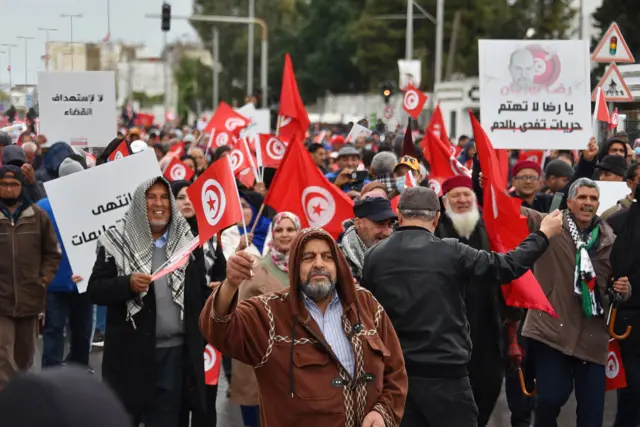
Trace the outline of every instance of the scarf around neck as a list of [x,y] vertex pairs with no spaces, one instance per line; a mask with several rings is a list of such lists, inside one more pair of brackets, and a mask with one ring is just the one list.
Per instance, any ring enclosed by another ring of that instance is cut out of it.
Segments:
[[588,252],[594,245],[597,241],[600,227],[596,225],[588,235],[586,242],[584,241],[578,228],[571,215],[567,214],[566,218],[569,226],[570,233],[576,247],[576,265],[574,273],[574,293],[580,300],[582,311],[587,318],[595,316],[599,316],[603,315],[603,309],[599,292],[596,287],[596,274],[594,269]]
[[[123,220],[107,231],[98,239],[97,250],[104,246],[106,259],[114,259],[118,276],[126,276],[135,272],[145,274],[154,274],[151,270],[154,246],[152,234],[147,215],[146,192],[154,184],[159,181],[164,182],[169,189],[169,182],[164,177],[157,177],[146,181],[139,185],[135,191],[129,209],[125,214]],[[168,259],[181,250],[194,238],[189,225],[177,208],[173,194],[169,191],[171,210],[171,216],[168,228],[167,242],[164,248]],[[184,281],[187,264],[186,264],[167,275],[167,281],[172,293],[173,300],[183,311],[184,305]],[[127,321],[131,321],[135,329],[135,323],[133,316],[140,312],[143,306],[143,299],[147,292],[142,292],[127,302]]]
[[[269,244],[271,256],[273,262],[277,268],[284,272],[288,273],[289,269],[289,253],[278,250],[275,245],[275,241],[273,239]],[[301,224],[299,218],[293,213],[285,211],[278,214],[272,219],[271,229],[272,233],[275,228],[280,224],[283,219],[289,219],[293,224],[297,232],[299,232],[301,228]]]
[[346,230],[341,242],[343,251],[346,257],[353,265],[355,267],[354,276],[361,277],[366,249],[364,244],[357,234],[355,224]]

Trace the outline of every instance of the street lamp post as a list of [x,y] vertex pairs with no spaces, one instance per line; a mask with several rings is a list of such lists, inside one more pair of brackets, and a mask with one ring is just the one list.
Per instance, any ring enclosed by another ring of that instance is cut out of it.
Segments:
[[[253,90],[254,56],[254,26],[253,22],[248,24],[248,46],[247,69],[247,96],[251,97],[254,95]],[[255,19],[255,0],[249,0],[249,19]]]
[[11,53],[11,49],[19,46],[15,44],[0,44],[1,47],[7,47],[8,57],[8,64],[7,68],[9,76],[9,92],[11,92],[12,86],[12,68]]
[[53,31],[57,31],[57,29],[53,28],[38,28],[39,31],[44,31],[46,35],[45,56],[45,67],[48,72],[49,68],[49,43],[50,39],[49,37],[49,33]]
[[69,18],[70,22],[70,39],[71,61],[71,68],[73,72],[74,66],[74,59],[73,38],[73,18],[81,18],[84,16],[81,14],[61,14],[60,17],[63,18]]
[[30,40],[34,40],[35,38],[34,37],[26,36],[17,36],[18,39],[23,39],[25,44],[25,90],[28,83],[28,41]]

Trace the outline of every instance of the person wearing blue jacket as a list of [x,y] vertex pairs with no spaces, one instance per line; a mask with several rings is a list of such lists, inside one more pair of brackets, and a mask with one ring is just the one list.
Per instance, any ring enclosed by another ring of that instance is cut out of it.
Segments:
[[[48,198],[38,200],[37,205],[45,211],[51,219],[62,250],[62,258],[55,276],[47,289],[45,319],[43,339],[42,367],[48,367],[57,366],[67,362],[88,367],[93,325],[93,306],[87,293],[79,293],[76,286],[77,282],[81,281],[82,277],[73,274],[66,251],[63,245],[62,240],[55,216]],[[84,171],[84,167],[78,162],[70,158],[65,158],[61,163],[57,172],[59,178],[76,172]],[[64,333],[67,323],[69,324],[70,336],[70,347],[68,356],[64,359],[65,338]]]

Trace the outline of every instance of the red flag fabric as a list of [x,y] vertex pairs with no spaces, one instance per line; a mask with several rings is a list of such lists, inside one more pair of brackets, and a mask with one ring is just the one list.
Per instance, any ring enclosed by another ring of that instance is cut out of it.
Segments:
[[542,164],[544,155],[544,151],[538,150],[522,150],[519,155],[518,161],[532,161],[538,164],[542,167]]
[[278,137],[283,141],[290,143],[294,141],[302,142],[310,123],[308,116],[299,92],[291,60],[290,55],[286,53],[283,74],[278,117],[279,122]]
[[185,153],[186,155],[184,148],[185,143],[184,142],[180,142],[171,146],[168,151],[169,153],[173,153],[178,157],[182,157]]
[[221,362],[222,358],[221,353],[209,344],[207,344],[204,351],[204,360],[205,380],[205,384],[210,386],[217,385],[221,367]]
[[276,168],[280,165],[284,157],[287,145],[272,134],[259,134],[260,142],[260,154],[262,165],[260,166]]
[[284,158],[273,179],[264,203],[279,212],[289,211],[297,215],[301,220],[303,228],[308,227],[322,228],[337,238],[342,231],[342,221],[353,217],[353,202],[346,194],[326,179],[309,154],[301,142],[296,141],[289,144]]
[[247,188],[252,188],[255,183],[257,174],[256,169],[256,165],[257,161],[251,152],[244,138],[236,142],[232,151],[228,155],[230,159],[231,167],[235,177]]
[[430,173],[430,177],[437,177],[445,179],[453,176],[462,175],[471,176],[470,171],[459,162],[455,157],[453,147],[440,139],[431,131],[427,128],[425,139],[428,139],[428,149],[431,154],[432,160],[430,164],[431,168]]
[[609,126],[610,129],[612,130],[617,128],[619,121],[619,117],[618,108],[615,108],[611,115]]
[[164,175],[170,182],[181,180],[190,180],[195,173],[192,169],[182,162],[176,157],[174,157],[169,164],[165,170]]
[[217,133],[225,132],[236,137],[236,138],[240,136],[240,131],[247,127],[250,123],[249,119],[234,111],[231,106],[224,102],[220,102],[218,107],[203,131],[205,133],[210,133],[215,129]]
[[130,155],[130,150],[125,140],[123,140],[117,147],[108,157],[108,161],[112,161],[116,160],[121,159]]
[[200,244],[204,245],[213,235],[242,220],[242,211],[237,188],[229,159],[224,158],[215,162],[187,189],[187,193],[196,213]]
[[183,248],[179,251],[173,255],[169,259],[162,268],[155,272],[152,276],[152,281],[157,280],[163,277],[186,264],[188,261],[191,254],[196,248],[199,244],[199,239],[197,235],[196,237]]
[[[483,218],[492,250],[497,252],[504,253],[515,248],[526,238],[529,233],[527,221],[520,213],[521,200],[509,197],[502,185],[502,180],[498,158],[488,138],[471,111],[470,116],[482,171],[484,184]],[[557,318],[557,316],[552,306],[549,302],[532,272],[528,272],[511,283],[501,286],[506,305],[543,311]]]
[[627,386],[625,370],[622,361],[619,344],[614,338],[609,340],[608,356],[606,368],[606,381],[605,390],[607,391],[624,388]]
[[405,186],[406,188],[410,188],[417,187],[417,183],[415,179],[415,178],[411,172],[411,170],[410,170],[406,172],[405,177]]
[[417,120],[428,98],[423,92],[416,88],[410,83],[407,86],[406,91],[404,96],[403,107],[406,112],[412,117]]
[[[438,102],[434,110],[427,128],[429,130],[439,139],[449,144],[450,144],[448,135],[445,126],[440,106]],[[428,149],[427,133],[425,131],[425,136],[422,142],[422,148],[426,159],[431,165],[431,154]]]
[[595,110],[596,119],[599,121],[610,123],[610,117],[604,93],[600,87],[597,88],[596,111]]

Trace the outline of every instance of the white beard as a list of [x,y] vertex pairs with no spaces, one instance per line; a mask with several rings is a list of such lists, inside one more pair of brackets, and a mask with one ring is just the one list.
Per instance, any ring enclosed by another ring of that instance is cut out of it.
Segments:
[[463,213],[455,213],[451,208],[449,202],[444,198],[445,212],[451,221],[455,230],[459,236],[469,239],[469,238],[475,229],[480,219],[480,213],[477,205],[474,203],[470,211]]

